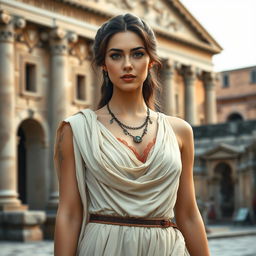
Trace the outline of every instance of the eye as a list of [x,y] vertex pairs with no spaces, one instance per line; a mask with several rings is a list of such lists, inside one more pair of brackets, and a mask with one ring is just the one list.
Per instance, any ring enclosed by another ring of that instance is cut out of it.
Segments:
[[134,52],[133,55],[134,58],[140,58],[144,56],[146,54],[144,52],[140,51],[136,52]]
[[114,53],[109,56],[114,60],[117,60],[121,58],[121,54],[117,53]]

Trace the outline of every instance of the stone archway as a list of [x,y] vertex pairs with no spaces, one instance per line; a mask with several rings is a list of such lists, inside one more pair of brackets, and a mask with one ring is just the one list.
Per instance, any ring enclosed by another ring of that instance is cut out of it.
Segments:
[[22,204],[27,204],[27,184],[26,179],[27,181],[26,172],[26,139],[25,134],[22,128],[20,127],[18,130],[18,145],[17,156],[18,176],[18,193]]
[[44,210],[47,198],[47,172],[46,174],[47,166],[47,152],[46,148],[44,144],[44,134],[43,129],[41,125],[38,121],[29,118],[25,120],[19,125],[17,133],[18,138],[17,149],[17,166],[18,188],[19,197],[23,204],[27,204],[31,210]]
[[228,116],[227,121],[230,122],[243,121],[244,119],[242,115],[238,113],[232,113]]
[[219,217],[223,219],[228,219],[232,218],[235,207],[234,196],[235,189],[234,184],[231,167],[227,164],[223,162],[217,165],[214,170],[214,176],[215,184],[216,199],[219,209]]

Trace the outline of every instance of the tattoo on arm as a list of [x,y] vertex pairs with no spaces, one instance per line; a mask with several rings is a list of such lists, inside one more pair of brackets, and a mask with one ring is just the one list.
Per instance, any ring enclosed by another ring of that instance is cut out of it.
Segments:
[[60,135],[58,139],[58,144],[57,148],[58,154],[58,169],[60,170],[62,163],[64,158],[62,150],[62,146],[64,134],[63,131],[60,133]]

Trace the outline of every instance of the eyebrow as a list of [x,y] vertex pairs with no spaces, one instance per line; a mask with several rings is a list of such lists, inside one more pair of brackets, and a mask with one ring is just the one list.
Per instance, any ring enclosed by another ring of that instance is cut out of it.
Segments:
[[[108,52],[113,51],[119,52],[123,52],[123,50],[121,49],[116,48],[112,48],[108,50]],[[141,46],[138,47],[130,49],[132,50],[130,51],[135,51],[140,49],[144,49],[145,51],[145,48]]]

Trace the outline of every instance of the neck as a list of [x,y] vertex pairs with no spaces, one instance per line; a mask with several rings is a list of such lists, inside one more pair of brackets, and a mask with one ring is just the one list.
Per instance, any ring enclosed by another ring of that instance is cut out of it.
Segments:
[[136,89],[136,91],[128,92],[121,91],[121,92],[117,90],[113,90],[113,94],[111,99],[109,102],[109,106],[112,112],[116,115],[144,115],[147,111],[147,106],[143,98],[142,89],[139,93]]

